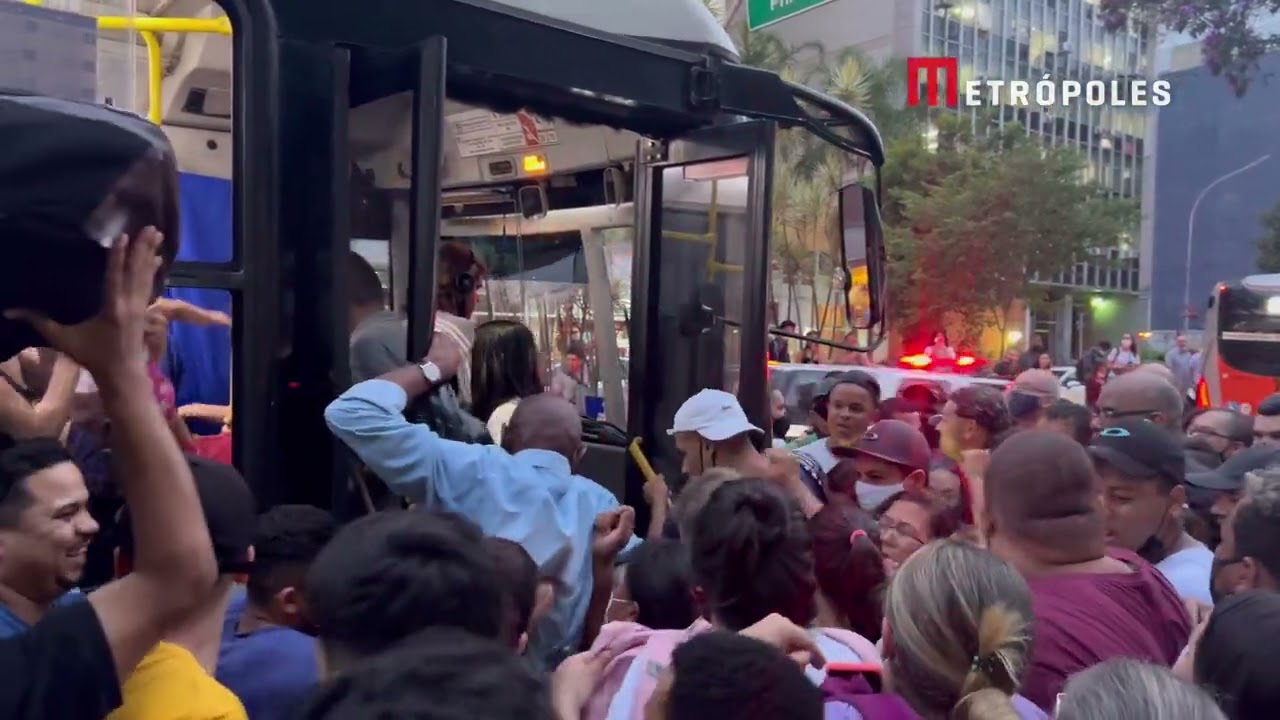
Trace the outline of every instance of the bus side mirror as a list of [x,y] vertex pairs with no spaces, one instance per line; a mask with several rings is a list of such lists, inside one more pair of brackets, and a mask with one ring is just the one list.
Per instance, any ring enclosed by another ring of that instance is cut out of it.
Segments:
[[859,184],[850,184],[838,190],[840,252],[845,281],[845,310],[849,326],[859,330],[870,330],[877,327],[883,328],[886,312],[884,292],[885,282],[886,254],[878,201],[874,191]]

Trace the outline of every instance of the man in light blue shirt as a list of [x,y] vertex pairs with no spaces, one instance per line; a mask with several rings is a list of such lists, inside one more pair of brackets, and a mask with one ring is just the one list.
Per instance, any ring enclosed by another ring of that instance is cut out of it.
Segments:
[[1175,340],[1175,346],[1166,353],[1165,364],[1173,374],[1175,381],[1175,385],[1184,398],[1195,382],[1197,373],[1196,366],[1197,362],[1196,353],[1188,347],[1187,336],[1179,334]]
[[573,465],[584,455],[581,422],[576,410],[562,399],[547,394],[522,399],[503,436],[504,449],[444,440],[425,425],[408,423],[402,413],[409,402],[452,377],[460,364],[461,352],[446,336],[437,334],[425,363],[401,368],[353,386],[326,409],[325,418],[334,435],[347,445],[392,491],[428,509],[454,512],[478,524],[486,535],[505,538],[521,544],[538,565],[543,576],[557,577],[563,586],[551,612],[533,632],[529,653],[546,662],[565,650],[574,651],[580,644],[593,585],[592,540],[596,516],[619,507],[615,497],[596,483],[573,473]]

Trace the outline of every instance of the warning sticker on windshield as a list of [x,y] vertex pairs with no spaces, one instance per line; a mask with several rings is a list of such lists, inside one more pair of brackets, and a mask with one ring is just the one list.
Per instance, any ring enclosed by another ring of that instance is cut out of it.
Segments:
[[495,113],[485,110],[473,110],[446,116],[445,121],[452,129],[459,154],[464,158],[517,151],[558,144],[558,136],[554,123],[550,120],[525,111],[520,111],[512,115]]

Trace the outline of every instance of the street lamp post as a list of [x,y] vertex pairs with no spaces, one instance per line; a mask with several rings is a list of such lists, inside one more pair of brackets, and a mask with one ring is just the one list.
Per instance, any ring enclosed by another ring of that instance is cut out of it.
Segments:
[[1192,204],[1189,214],[1187,232],[1184,282],[1183,315],[1182,330],[1186,331],[1189,327],[1191,301],[1190,286],[1193,249],[1193,239],[1195,216],[1200,204],[1211,190],[1223,182],[1247,171],[1265,162],[1271,158],[1271,154],[1266,154],[1249,163],[1217,178],[1205,186],[1199,193]]

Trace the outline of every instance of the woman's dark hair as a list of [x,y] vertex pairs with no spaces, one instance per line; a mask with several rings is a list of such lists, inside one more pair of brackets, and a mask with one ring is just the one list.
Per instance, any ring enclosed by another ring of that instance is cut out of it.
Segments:
[[[890,496],[874,510],[873,515],[878,519],[890,508],[899,502],[911,503],[925,510],[929,516],[928,527],[930,536],[927,540],[949,538],[963,526],[962,510],[943,506],[924,495],[903,491]],[[956,472],[955,466],[948,467],[939,463],[938,467]]]
[[694,578],[704,593],[708,612],[727,629],[741,630],[776,612],[803,627],[816,615],[815,594],[817,583],[814,574],[811,541],[804,516],[794,501],[765,480],[749,478],[723,484],[713,492],[696,519],[690,547]]
[[1136,357],[1140,357],[1140,353],[1137,333],[1126,332],[1122,334],[1122,341],[1124,335],[1128,335],[1130,338],[1130,352]]
[[510,400],[543,393],[544,387],[539,371],[538,349],[532,332],[523,324],[508,320],[492,320],[476,326],[474,343],[471,352],[471,381],[472,415],[486,421],[496,408]]
[[1203,634],[1195,655],[1194,674],[1196,683],[1213,694],[1225,714],[1233,720],[1256,720],[1275,717],[1280,704],[1280,679],[1273,670],[1271,654],[1280,639],[1280,594],[1268,591],[1255,591],[1232,595],[1215,607]]
[[625,568],[625,581],[630,598],[639,607],[636,622],[651,629],[683,629],[689,627],[698,617],[692,596],[693,576],[687,547],[678,541],[667,539],[648,540],[636,548]]
[[880,550],[878,524],[870,515],[852,503],[838,501],[829,503],[809,520],[808,524],[812,539],[815,573],[819,587],[828,600],[848,619],[850,629],[874,641],[880,636],[882,614],[880,593],[887,578]]

